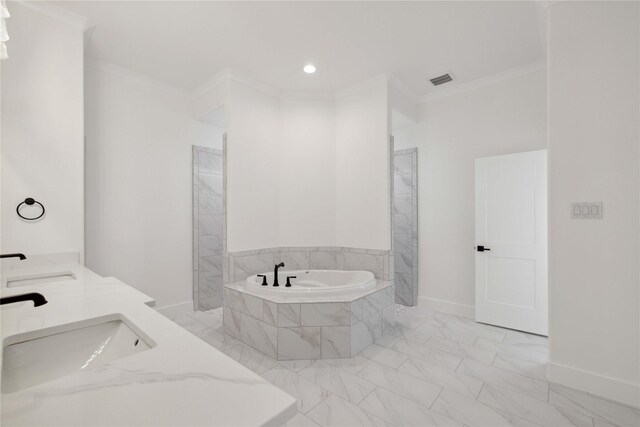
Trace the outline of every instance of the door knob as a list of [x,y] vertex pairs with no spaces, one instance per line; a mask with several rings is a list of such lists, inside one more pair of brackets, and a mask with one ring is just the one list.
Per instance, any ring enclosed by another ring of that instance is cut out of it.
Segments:
[[478,252],[490,251],[491,249],[481,245],[478,245],[476,248]]

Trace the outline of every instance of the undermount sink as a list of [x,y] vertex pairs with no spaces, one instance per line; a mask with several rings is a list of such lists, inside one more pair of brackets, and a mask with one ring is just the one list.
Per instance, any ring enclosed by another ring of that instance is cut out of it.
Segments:
[[61,271],[59,272],[53,272],[49,273],[35,274],[12,278],[7,280],[7,287],[13,287],[34,285],[71,280],[76,280],[76,276],[70,271]]
[[139,331],[128,319],[121,315],[112,315],[81,322],[64,325],[12,336],[5,339],[2,366],[2,393],[11,393],[84,370],[99,367],[109,362],[148,350],[155,346],[154,342]]

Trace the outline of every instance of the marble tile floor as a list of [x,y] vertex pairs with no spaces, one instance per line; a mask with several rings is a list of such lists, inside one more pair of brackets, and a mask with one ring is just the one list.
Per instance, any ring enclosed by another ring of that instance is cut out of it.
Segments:
[[521,426],[640,427],[640,411],[566,387],[548,383],[545,378],[545,367],[548,357],[547,338],[476,323],[469,319],[420,307],[408,307],[396,305],[396,330],[351,359],[277,361],[224,334],[221,309],[184,314],[171,318],[178,324],[298,399],[298,412],[287,426]]

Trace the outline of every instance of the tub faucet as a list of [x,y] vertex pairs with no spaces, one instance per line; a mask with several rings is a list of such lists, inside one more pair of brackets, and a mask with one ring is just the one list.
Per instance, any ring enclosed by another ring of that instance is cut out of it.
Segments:
[[278,269],[285,266],[286,265],[282,262],[280,263],[275,265],[274,268],[274,282],[273,286],[276,287],[280,286],[279,285],[278,280]]

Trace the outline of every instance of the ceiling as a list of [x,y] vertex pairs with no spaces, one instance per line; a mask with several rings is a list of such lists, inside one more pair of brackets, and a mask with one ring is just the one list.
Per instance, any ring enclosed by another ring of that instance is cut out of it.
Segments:
[[[442,87],[467,82],[544,59],[538,7],[530,1],[497,2],[485,1],[457,2],[264,2],[142,1],[60,1],[53,3],[88,18],[92,31],[86,51],[89,57],[118,65],[187,90],[193,90],[224,68],[228,67],[283,91],[334,92],[384,73],[393,74],[418,97],[435,90],[426,79],[451,71],[456,80]],[[315,63],[318,71],[313,75],[305,75],[301,69],[306,62]]]

